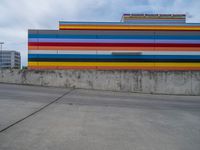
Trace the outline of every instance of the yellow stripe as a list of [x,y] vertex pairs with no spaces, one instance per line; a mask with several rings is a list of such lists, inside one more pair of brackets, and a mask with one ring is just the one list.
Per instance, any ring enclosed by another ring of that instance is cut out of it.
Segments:
[[200,67],[200,63],[155,63],[155,67]]
[[133,30],[200,30],[200,27],[198,26],[186,26],[188,27],[184,26],[127,26],[129,25],[125,26],[119,26],[115,25],[117,26],[109,25],[110,26],[102,25],[60,25],[60,29],[112,29],[110,30],[114,29],[118,29]]
[[129,67],[133,66],[138,67],[200,67],[200,63],[172,63],[158,63],[140,62],[130,62],[132,63],[123,62],[125,63],[121,62],[30,62],[27,64],[31,67],[32,66],[61,66],[59,67],[66,66],[98,66],[113,66],[118,67],[116,66],[123,67]]
[[38,62],[38,65],[37,62],[29,62],[29,66],[38,66],[36,65],[43,66],[152,66],[155,64],[153,63],[121,63],[115,62],[117,63],[112,62],[106,63],[108,62]]

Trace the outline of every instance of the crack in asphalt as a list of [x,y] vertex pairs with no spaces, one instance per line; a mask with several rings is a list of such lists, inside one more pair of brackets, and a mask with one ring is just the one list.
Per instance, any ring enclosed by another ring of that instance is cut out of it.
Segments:
[[61,99],[65,96],[69,94],[76,89],[70,89],[70,90],[66,92],[62,95],[49,103],[43,106],[37,110],[33,112],[27,116],[26,116],[23,118],[22,118],[19,120],[6,127],[1,130],[0,129],[0,133],[1,133],[14,126],[28,118],[38,113],[46,108],[51,105],[55,103]]

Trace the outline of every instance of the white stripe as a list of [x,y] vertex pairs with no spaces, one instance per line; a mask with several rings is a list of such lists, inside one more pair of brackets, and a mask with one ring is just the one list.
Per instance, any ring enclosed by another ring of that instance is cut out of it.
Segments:
[[28,53],[31,54],[95,54],[98,52],[94,50],[95,51],[81,51],[67,50],[29,50]]
[[56,50],[30,50],[29,49],[28,54],[56,54],[59,52]]
[[97,54],[97,51],[72,51],[74,50],[70,51],[59,50],[58,53],[61,54]]
[[162,52],[164,51],[98,51],[97,54],[112,54],[114,52],[118,52],[116,53],[123,52],[123,54],[127,52],[127,53],[136,52],[141,52],[142,55],[200,55],[200,52],[180,52],[174,51],[176,52],[166,51]]

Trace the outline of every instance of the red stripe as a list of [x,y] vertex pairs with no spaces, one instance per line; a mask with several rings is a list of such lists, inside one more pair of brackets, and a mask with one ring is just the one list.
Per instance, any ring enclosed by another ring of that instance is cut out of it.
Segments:
[[74,43],[76,42],[72,43],[71,42],[69,43],[60,43],[60,42],[58,43],[54,42],[56,43],[44,42],[29,42],[28,45],[31,46],[80,46],[95,47],[93,46],[100,47],[200,47],[200,44],[184,44],[170,43],[165,44],[167,43]]

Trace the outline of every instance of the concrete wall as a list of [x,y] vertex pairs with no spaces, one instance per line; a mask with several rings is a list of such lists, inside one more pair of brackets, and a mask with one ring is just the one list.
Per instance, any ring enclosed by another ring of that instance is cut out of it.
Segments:
[[119,71],[115,70],[115,71],[86,70],[60,70],[52,71],[48,70],[44,71],[36,70],[0,70],[0,83],[9,83],[31,85],[49,86],[60,87],[68,87],[90,89],[108,90],[115,91],[137,92],[141,93],[164,94],[189,95],[200,95],[200,71],[177,71],[173,72],[163,71]]

